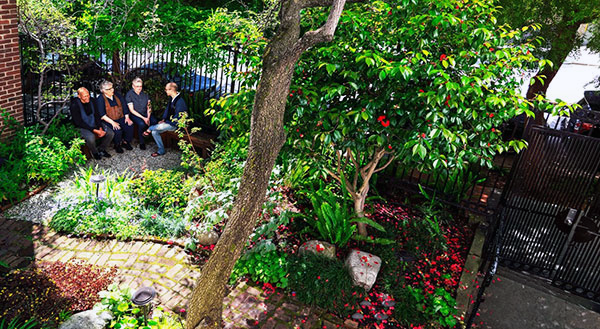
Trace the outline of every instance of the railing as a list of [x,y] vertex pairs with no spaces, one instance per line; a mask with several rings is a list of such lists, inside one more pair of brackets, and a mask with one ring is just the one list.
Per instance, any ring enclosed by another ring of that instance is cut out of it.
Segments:
[[[48,70],[41,90],[52,98],[60,98],[61,95],[76,96],[76,89],[83,86],[89,90],[92,96],[98,96],[101,81],[108,80],[114,83],[116,91],[124,95],[131,87],[131,81],[136,77],[140,77],[144,82],[144,91],[150,95],[155,113],[163,110],[167,100],[163,86],[168,82],[177,82],[196,125],[211,129],[210,121],[204,114],[204,110],[210,107],[210,99],[239,91],[240,85],[223,67],[227,66],[234,71],[243,71],[246,67],[241,61],[238,51],[230,50],[215,54],[221,61],[216,65],[209,65],[187,53],[179,53],[164,51],[159,47],[138,49],[115,54],[109,53],[104,49],[98,49],[94,55],[83,54],[75,55],[78,60],[73,66],[76,77],[73,85],[65,82],[66,72],[59,70]],[[31,63],[27,63],[23,55],[21,65],[25,125],[37,122],[35,113],[38,106],[38,89],[39,75],[33,72]],[[42,118],[50,118],[58,111],[69,117],[68,108],[56,103],[43,107],[40,114]],[[21,41],[21,53],[33,44],[22,36]],[[47,56],[46,63],[55,65],[59,59],[54,56]],[[73,46],[80,46],[82,41],[78,40]]]

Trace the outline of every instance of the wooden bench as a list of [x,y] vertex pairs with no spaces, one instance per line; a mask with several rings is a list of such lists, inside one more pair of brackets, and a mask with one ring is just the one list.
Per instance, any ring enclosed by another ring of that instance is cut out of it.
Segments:
[[[214,143],[213,141],[217,136],[201,133],[196,133],[190,136],[192,145],[197,152],[201,152],[202,158],[207,158],[214,147]],[[168,131],[161,134],[165,148],[166,147],[178,148],[178,142],[180,139],[176,132]],[[187,142],[187,137],[185,137],[185,138]]]

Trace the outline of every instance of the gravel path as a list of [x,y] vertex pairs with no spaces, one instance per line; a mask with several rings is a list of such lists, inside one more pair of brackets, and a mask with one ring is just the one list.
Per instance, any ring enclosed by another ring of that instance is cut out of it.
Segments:
[[[113,157],[99,160],[92,159],[88,160],[84,167],[96,167],[100,170],[105,169],[109,169],[114,172],[121,173],[128,171],[139,173],[145,170],[155,170],[160,168],[167,169],[178,167],[180,163],[181,152],[177,150],[168,149],[165,155],[153,158],[151,154],[156,151],[155,143],[147,144],[147,150],[140,150],[136,141],[132,143],[134,149],[130,151],[124,150],[124,153],[120,154],[116,153],[112,148],[108,151]],[[62,181],[52,186],[47,187],[41,192],[1,213],[0,217],[23,220],[40,223],[50,219],[58,209],[53,197],[56,191],[69,184],[79,169],[75,169]]]

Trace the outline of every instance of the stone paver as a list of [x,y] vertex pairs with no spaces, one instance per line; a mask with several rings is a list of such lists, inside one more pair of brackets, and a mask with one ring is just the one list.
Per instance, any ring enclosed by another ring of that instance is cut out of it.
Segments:
[[[113,240],[96,240],[88,238],[76,238],[59,235],[40,225],[27,222],[4,219],[0,216],[0,261],[12,269],[28,266],[33,261],[67,261],[78,260],[100,266],[117,266],[118,270],[116,279],[118,283],[136,289],[143,285],[151,285],[156,289],[158,302],[167,308],[176,311],[182,308],[187,308],[186,302],[200,273],[200,268],[190,262],[188,254],[181,248],[175,245],[136,241],[128,242]],[[310,308],[289,297],[278,292],[269,294],[258,287],[248,285],[243,282],[232,289],[224,301],[223,317],[225,328],[325,328],[357,328],[355,323],[337,319],[317,308]]]

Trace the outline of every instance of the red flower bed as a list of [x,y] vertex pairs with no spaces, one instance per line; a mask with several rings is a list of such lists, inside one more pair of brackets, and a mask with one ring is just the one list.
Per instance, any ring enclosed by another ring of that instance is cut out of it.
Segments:
[[387,227],[386,238],[395,240],[397,243],[385,246],[367,244],[363,242],[351,242],[350,247],[372,252],[382,258],[383,266],[374,286],[364,299],[369,302],[357,307],[357,311],[364,317],[358,321],[362,326],[370,328],[404,328],[451,327],[460,320],[456,316],[454,299],[472,238],[472,229],[460,221],[455,219],[439,225],[439,234],[432,234],[423,228],[425,219],[421,216],[412,215],[400,207],[379,203],[371,207],[368,217]]
[[93,305],[99,301],[98,292],[107,288],[116,274],[116,268],[103,268],[81,263],[44,262],[31,269],[15,271],[0,277],[0,317],[9,321],[13,318],[26,319],[34,318],[39,324],[55,328],[67,311],[73,312],[91,309]]

